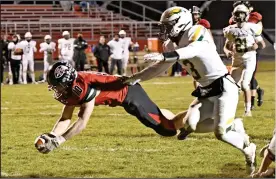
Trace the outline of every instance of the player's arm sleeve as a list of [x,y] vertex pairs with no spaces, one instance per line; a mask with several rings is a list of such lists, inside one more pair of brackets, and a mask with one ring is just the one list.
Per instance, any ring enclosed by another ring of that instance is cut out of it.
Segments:
[[58,42],[58,49],[61,49],[62,45],[61,43],[61,39],[59,39]]
[[81,105],[80,110],[78,114],[78,120],[70,126],[64,134],[61,135],[67,140],[78,134],[83,130],[85,129],[88,122],[93,111],[95,103],[95,97],[94,99],[88,102]]
[[8,46],[8,50],[13,50],[15,47],[14,43],[9,43]]
[[52,130],[52,132],[58,136],[62,135],[67,129],[69,127],[73,113],[75,107],[73,106],[66,106],[66,104],[63,108],[61,117],[59,119]]
[[197,54],[200,49],[196,47],[201,44],[198,44],[203,42],[193,42],[187,46],[176,50],[172,52],[167,52],[163,53],[163,55],[165,59],[165,61],[170,62],[175,62],[176,60],[180,61],[182,60],[194,58]]
[[43,45],[41,42],[39,52],[44,52],[46,50]]
[[170,68],[175,62],[175,61],[170,62],[162,61],[158,61],[160,62],[156,62],[152,65],[135,74],[130,77],[132,81],[136,81],[136,80],[140,81],[144,81],[149,80],[157,76],[158,76]]
[[33,47],[33,51],[36,52],[37,52],[36,43],[34,40]]
[[54,53],[56,50],[56,43],[53,42],[53,46],[52,46]]

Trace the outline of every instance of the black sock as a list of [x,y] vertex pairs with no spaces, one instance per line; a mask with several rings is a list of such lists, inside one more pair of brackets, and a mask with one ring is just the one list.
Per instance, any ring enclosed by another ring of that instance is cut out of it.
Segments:
[[254,106],[255,102],[255,96],[251,96],[251,106]]

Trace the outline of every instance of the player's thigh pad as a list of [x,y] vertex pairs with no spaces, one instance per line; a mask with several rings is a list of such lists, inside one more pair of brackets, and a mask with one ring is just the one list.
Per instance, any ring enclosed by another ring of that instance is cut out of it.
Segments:
[[33,59],[29,59],[28,61],[28,65],[31,72],[34,72],[34,60]]
[[251,55],[246,58],[244,63],[245,65],[244,73],[242,81],[242,87],[243,89],[248,90],[250,89],[250,82],[252,78],[253,74],[255,70],[256,64],[256,55],[252,54],[254,55]]
[[239,96],[238,92],[238,88],[235,83],[234,85],[234,81],[231,76],[226,76],[228,77],[223,78],[223,83],[224,91],[221,95],[216,97],[212,97],[212,100],[214,100],[214,119],[215,131],[216,135],[218,134],[219,136],[222,135],[230,130],[235,117],[238,102]]
[[212,118],[213,116],[214,103],[207,98],[205,99],[200,99],[198,104],[192,105],[191,104],[188,110],[188,120],[187,118],[188,124],[187,124],[194,132],[197,128],[197,125],[199,122],[204,120],[208,118]]

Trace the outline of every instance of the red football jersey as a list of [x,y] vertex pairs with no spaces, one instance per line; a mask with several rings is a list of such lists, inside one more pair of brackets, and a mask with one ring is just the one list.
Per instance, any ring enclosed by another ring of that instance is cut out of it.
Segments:
[[196,23],[203,26],[207,29],[210,29],[211,27],[211,26],[208,20],[204,19],[201,19]]
[[[256,12],[251,12],[249,15],[249,17],[248,22],[255,23],[256,24],[262,20],[262,15],[260,13]],[[229,20],[229,24],[231,25],[236,23],[233,22],[233,17],[232,16]]]
[[57,98],[57,100],[64,104],[69,105],[80,105],[84,103],[89,101],[94,98],[96,94],[96,90],[100,90],[99,94],[95,100],[95,105],[103,105],[116,106],[122,104],[127,94],[128,90],[128,85],[122,83],[119,78],[115,76],[97,72],[78,72],[78,76],[73,83],[72,88],[72,93],[66,98],[65,96]]

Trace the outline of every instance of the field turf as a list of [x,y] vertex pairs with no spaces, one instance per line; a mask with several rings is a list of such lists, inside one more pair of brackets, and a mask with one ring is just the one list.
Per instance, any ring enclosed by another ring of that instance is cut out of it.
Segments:
[[[161,178],[170,177],[247,177],[245,170],[244,158],[241,152],[216,139],[213,133],[205,134],[192,134],[186,141],[178,141],[175,137],[167,138],[158,136],[154,131],[144,126],[135,118],[129,115],[120,107],[113,108],[105,106],[96,107],[86,129],[79,135],[66,142],[57,149],[46,155],[39,153],[34,146],[34,139],[42,133],[50,131],[60,115],[62,105],[52,98],[52,92],[48,92],[46,83],[37,85],[5,85],[1,87],[1,175],[7,177],[157,177]],[[260,86],[265,90],[264,105],[253,110],[253,118],[244,118],[245,127],[252,141],[256,143],[258,152],[266,144],[271,137],[275,124],[275,70],[274,62],[261,62],[257,75]],[[191,77],[161,77],[142,83],[142,85],[150,97],[159,107],[168,109],[176,113],[186,109],[193,98],[190,94],[193,88]],[[237,113],[237,117],[242,117],[243,111],[243,96],[241,95]],[[261,159],[258,155],[258,165]]]

